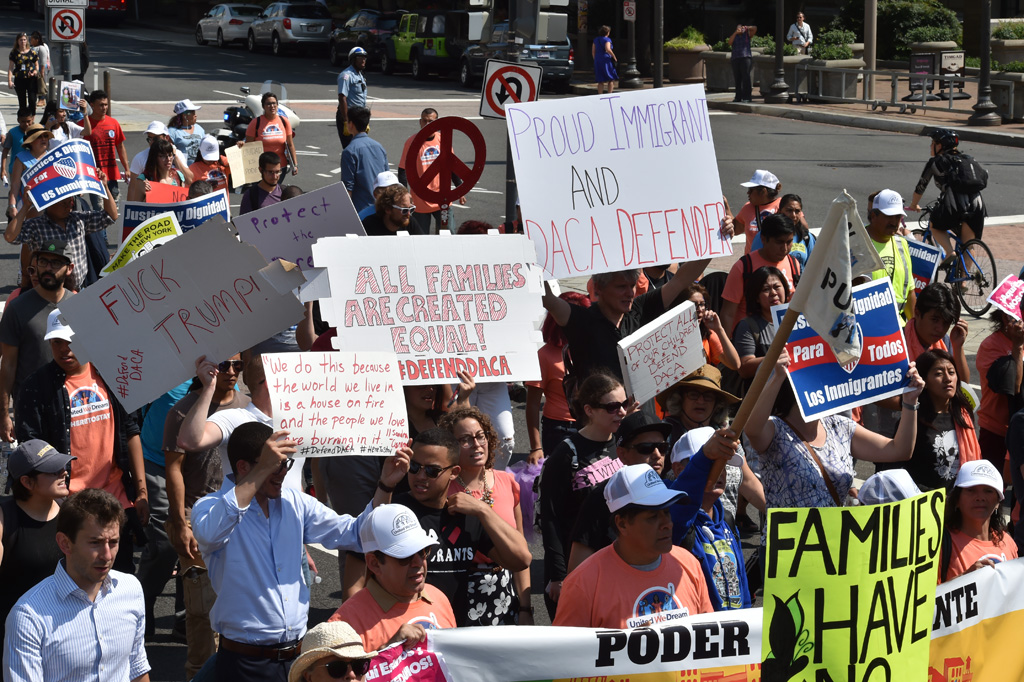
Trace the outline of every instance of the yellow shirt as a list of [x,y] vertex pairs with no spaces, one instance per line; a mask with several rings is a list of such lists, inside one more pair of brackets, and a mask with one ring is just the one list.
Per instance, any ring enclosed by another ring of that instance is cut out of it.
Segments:
[[[892,282],[897,304],[903,324],[907,322],[904,310],[906,302],[914,290],[914,282],[912,274],[912,263],[906,239],[898,234],[885,243],[871,240],[883,263],[883,269],[871,272],[872,281],[888,277]],[[896,244],[900,244],[897,251]]]

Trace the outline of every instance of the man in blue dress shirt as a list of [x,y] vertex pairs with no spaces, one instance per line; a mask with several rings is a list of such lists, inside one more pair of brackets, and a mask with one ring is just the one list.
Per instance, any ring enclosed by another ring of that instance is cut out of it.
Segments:
[[373,191],[378,175],[389,170],[386,150],[382,145],[367,134],[371,113],[369,109],[364,107],[354,107],[349,110],[349,119],[356,133],[351,142],[343,151],[341,157],[341,178],[349,193],[357,213],[374,204],[375,199]]

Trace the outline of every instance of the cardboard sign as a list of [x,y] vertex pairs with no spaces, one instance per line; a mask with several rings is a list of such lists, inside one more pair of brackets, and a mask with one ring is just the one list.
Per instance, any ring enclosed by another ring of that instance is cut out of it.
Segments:
[[345,187],[341,182],[248,213],[233,220],[242,240],[255,245],[269,262],[280,259],[295,263],[302,268],[312,268],[311,246],[318,238],[351,234],[363,236],[365,232]]
[[412,236],[402,233],[397,236],[324,238],[311,247],[315,266],[328,269],[331,297],[320,299],[322,316],[339,329],[334,348],[345,351],[392,351],[398,356],[401,381],[405,386],[457,382],[457,371],[467,371],[478,382],[536,380],[540,376],[537,352],[541,339],[537,329],[543,317],[540,270],[535,267],[533,247],[523,235],[468,235]]
[[926,680],[944,507],[944,491],[935,491],[892,504],[834,508],[771,509],[768,513],[762,637],[762,680]]
[[61,81],[60,86],[59,108],[69,111],[75,111],[79,110],[79,101],[81,98],[81,84],[76,82]]
[[126,202],[124,206],[122,242],[126,240],[133,229],[157,215],[167,212],[174,213],[177,221],[183,232],[187,232],[216,216],[226,221],[231,220],[229,198],[225,189],[190,200],[164,204],[137,202]]
[[40,211],[68,197],[83,194],[93,194],[106,198],[106,185],[98,179],[95,161],[90,143],[82,139],[69,140],[45,153],[32,167],[25,171],[22,177],[22,186],[36,208]]
[[304,280],[297,268],[287,272],[280,262],[268,266],[255,248],[238,241],[229,225],[219,221],[200,230],[192,231],[136,259],[61,304],[62,314],[75,333],[73,343],[79,359],[92,361],[128,411],[139,408],[195,374],[195,360],[202,355],[212,358],[226,358],[287,328],[303,317],[303,307],[290,291]]
[[507,130],[517,179],[526,235],[534,242],[538,262],[553,279],[732,254],[732,246],[720,230],[725,213],[712,134],[702,85],[684,85],[670,88],[619,92],[612,94],[505,105]]
[[176,186],[158,182],[150,182],[150,190],[146,192],[146,203],[159,204],[165,204],[178,203],[187,200],[189,189],[188,187]]
[[999,283],[990,295],[987,300],[1004,312],[1017,320],[1021,320],[1021,302],[1024,295],[1024,283],[1014,275],[1009,275]]
[[688,301],[673,308],[625,338],[618,342],[618,355],[626,392],[641,404],[665,391],[687,375],[705,364],[699,325],[694,304]]
[[907,241],[911,258],[912,270],[916,292],[920,293],[923,288],[935,280],[938,267],[944,256],[944,251],[938,246],[915,240],[909,239]]
[[262,140],[247,143],[240,147],[236,145],[227,147],[225,151],[234,185],[240,187],[247,184],[261,181],[258,162],[259,157],[264,151]]
[[[853,299],[856,322],[854,329],[834,329],[831,333],[859,334],[863,340],[863,350],[859,361],[840,365],[828,344],[810,327],[803,315],[799,317],[786,345],[791,360],[787,373],[804,420],[818,419],[857,406],[873,403],[888,397],[902,394],[908,384],[907,375],[909,364],[906,345],[891,283],[888,279],[868,283],[854,288]],[[772,307],[773,323],[778,326],[788,306],[781,305]]]
[[399,382],[397,358],[394,353],[378,352],[275,353],[263,356],[272,401],[275,430],[288,430],[292,439],[298,441],[298,457],[321,457],[343,455],[366,455],[389,456],[398,448],[407,444],[409,438],[403,388]]
[[182,234],[182,230],[178,224],[174,213],[168,212],[157,215],[135,228],[128,236],[119,247],[115,255],[99,273],[100,277],[106,276],[140,256],[166,243],[172,239]]

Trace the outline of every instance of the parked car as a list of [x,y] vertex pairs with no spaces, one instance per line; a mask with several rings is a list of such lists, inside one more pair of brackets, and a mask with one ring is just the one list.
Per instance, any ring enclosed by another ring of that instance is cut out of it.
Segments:
[[198,21],[196,29],[196,40],[199,45],[205,45],[208,41],[215,40],[218,47],[223,47],[232,42],[246,42],[249,28],[253,21],[262,11],[262,7],[258,5],[244,4],[221,4],[215,6]]
[[430,72],[446,73],[457,70],[460,56],[466,45],[466,12],[436,10],[401,15],[397,29],[384,41],[384,51],[381,58],[381,68],[384,73],[392,73],[401,66],[408,65],[415,79],[424,79]]
[[[568,92],[574,71],[574,51],[567,36],[563,40],[540,45],[524,45],[520,47],[518,62],[538,66],[543,69],[541,86],[551,88],[558,92]],[[461,56],[459,67],[459,81],[465,87],[470,88],[478,86],[486,68],[486,60],[491,59],[507,60],[508,28],[507,22],[495,23],[488,42],[468,45]]]
[[328,38],[334,26],[330,12],[325,6],[315,2],[273,2],[251,23],[246,42],[250,52],[255,52],[260,46],[269,46],[274,55],[281,55],[286,49],[306,47],[323,49],[327,47]]
[[379,65],[384,51],[384,42],[395,30],[404,11],[382,13],[375,10],[360,10],[354,14],[341,26],[334,29],[329,36],[329,55],[332,65],[337,66],[345,64],[348,52],[354,47],[359,46],[366,50],[368,54],[367,66],[371,67]]

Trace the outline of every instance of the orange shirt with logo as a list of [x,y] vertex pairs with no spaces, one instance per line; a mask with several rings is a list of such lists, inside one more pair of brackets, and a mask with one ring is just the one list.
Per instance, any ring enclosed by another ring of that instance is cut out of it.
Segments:
[[373,651],[385,645],[404,623],[418,624],[427,629],[447,629],[456,627],[456,622],[448,598],[436,587],[426,584],[418,600],[410,603],[398,601],[373,578],[369,577],[366,587],[344,602],[328,620],[333,621],[345,621],[360,635],[365,651]]
[[84,365],[85,371],[77,376],[67,375],[65,385],[70,401],[71,417],[70,440],[70,455],[78,458],[71,465],[70,493],[74,493],[87,488],[99,488],[111,493],[127,508],[133,506],[128,500],[122,480],[122,471],[114,461],[115,423],[108,388],[90,362]]

